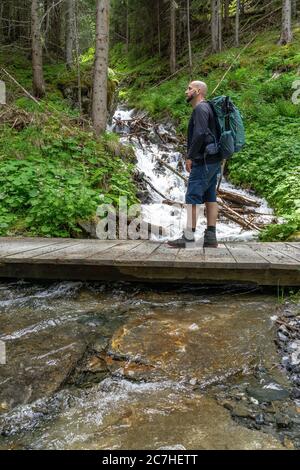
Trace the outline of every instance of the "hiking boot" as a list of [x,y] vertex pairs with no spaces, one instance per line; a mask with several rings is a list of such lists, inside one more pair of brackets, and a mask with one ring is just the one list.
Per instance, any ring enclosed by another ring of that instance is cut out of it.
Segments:
[[182,236],[180,238],[173,240],[171,240],[167,242],[169,246],[176,248],[186,248],[190,246],[193,246],[191,245],[196,242],[195,241],[194,235],[192,239],[187,239],[183,233]]
[[216,237],[216,233],[212,231],[206,229],[204,233],[204,237],[203,248],[217,248],[218,246],[217,238]]

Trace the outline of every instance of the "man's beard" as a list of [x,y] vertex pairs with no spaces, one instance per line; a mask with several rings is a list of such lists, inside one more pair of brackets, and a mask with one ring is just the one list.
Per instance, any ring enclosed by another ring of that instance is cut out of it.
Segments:
[[196,94],[195,91],[192,95],[186,98],[186,102],[189,103],[195,98]]

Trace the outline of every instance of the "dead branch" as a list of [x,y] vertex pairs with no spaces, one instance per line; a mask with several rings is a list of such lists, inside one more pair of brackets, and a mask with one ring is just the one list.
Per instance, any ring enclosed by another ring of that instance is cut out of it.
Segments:
[[163,161],[163,160],[158,157],[156,157],[157,161],[167,168],[175,174],[180,178],[186,183],[187,183],[188,179],[180,173],[167,163]]
[[17,85],[22,89],[25,94],[37,104],[40,106],[40,102],[27,91],[13,76],[9,74],[6,69],[2,68],[0,69]]
[[244,218],[239,214],[228,206],[221,198],[218,198],[218,203],[220,207],[220,212],[228,218],[238,224],[244,228],[249,228],[253,230],[261,231],[261,228],[259,227],[255,224],[249,221]]

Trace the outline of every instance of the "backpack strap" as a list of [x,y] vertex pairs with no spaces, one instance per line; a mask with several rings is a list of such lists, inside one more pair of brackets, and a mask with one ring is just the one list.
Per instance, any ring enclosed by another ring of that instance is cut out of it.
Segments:
[[217,135],[217,139],[218,141],[221,135],[221,130],[218,118],[213,104],[209,99],[208,103],[210,107],[211,112],[210,115],[210,121],[211,123],[213,119],[215,124]]
[[229,96],[226,96],[225,99],[225,107],[226,111],[225,120],[225,130],[228,131],[230,130],[230,113],[229,100]]

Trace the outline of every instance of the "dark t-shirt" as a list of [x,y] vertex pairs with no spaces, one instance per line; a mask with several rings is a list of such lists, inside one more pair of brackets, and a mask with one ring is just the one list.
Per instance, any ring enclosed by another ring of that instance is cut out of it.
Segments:
[[[208,102],[206,101],[202,101],[194,109],[189,122],[188,128],[187,151],[188,149],[187,158],[192,160],[199,161],[204,160],[204,152],[207,144],[214,142],[213,135],[218,141],[218,133],[214,114]],[[205,157],[208,162],[222,160],[219,155]]]

